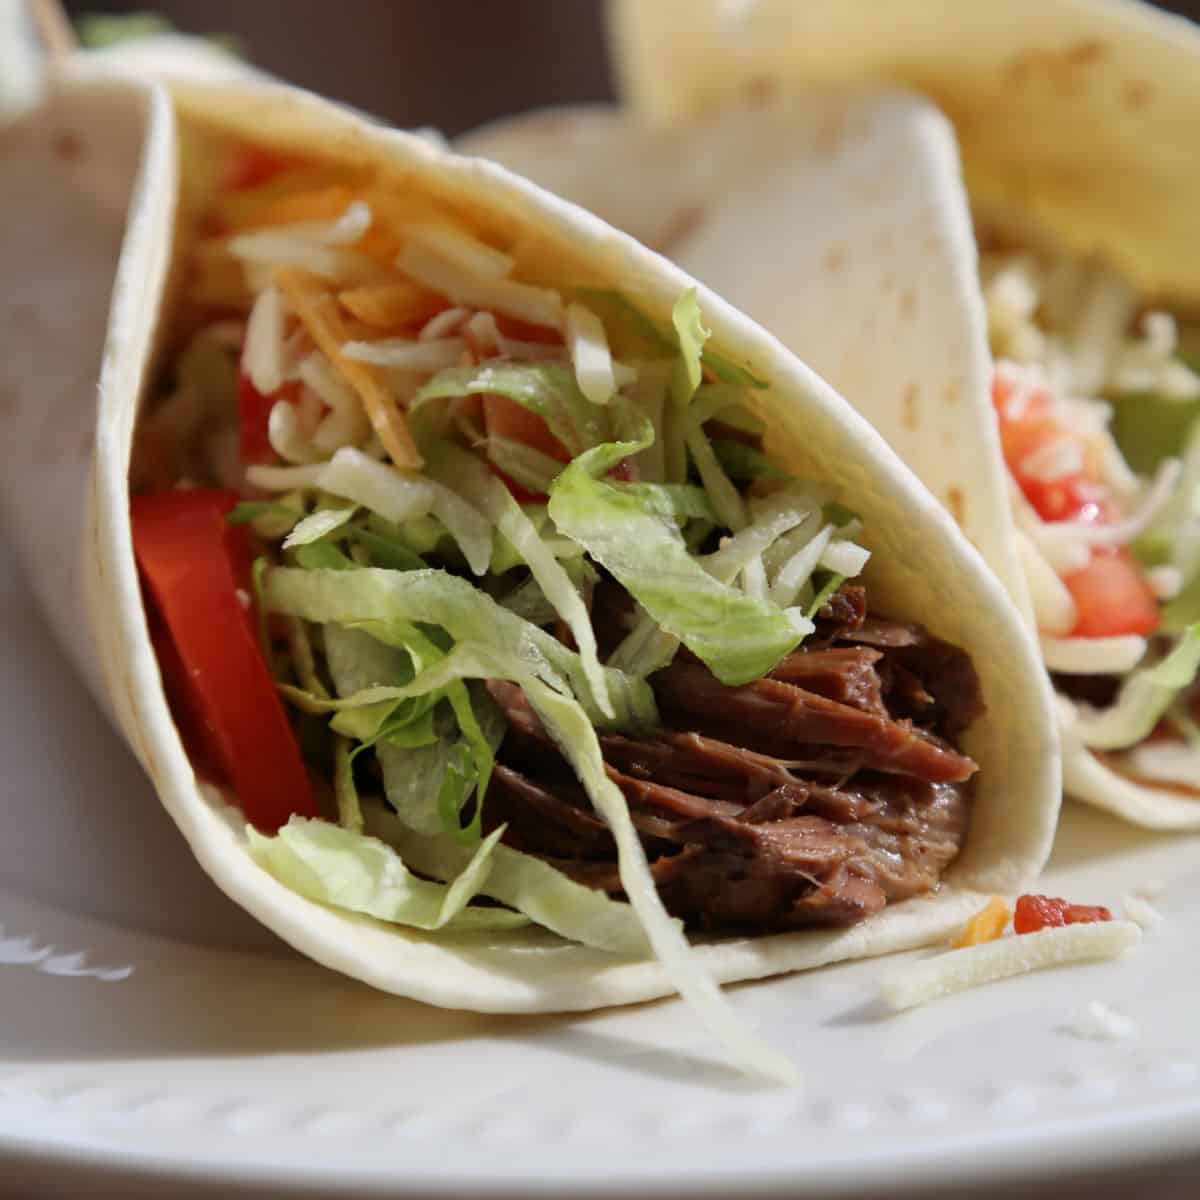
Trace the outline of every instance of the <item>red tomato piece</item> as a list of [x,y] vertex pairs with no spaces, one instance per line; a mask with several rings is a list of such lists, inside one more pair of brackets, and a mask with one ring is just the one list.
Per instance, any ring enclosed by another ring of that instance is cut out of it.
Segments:
[[1110,909],[1102,906],[1089,906],[1073,904],[1063,899],[1034,894],[1024,894],[1017,899],[1013,919],[1013,927],[1016,934],[1032,933],[1045,928],[1112,920]]
[[498,436],[522,443],[562,462],[570,462],[570,452],[551,432],[544,419],[504,395],[489,393],[483,396],[484,420],[488,436]]
[[559,331],[551,327],[538,325],[497,313],[495,319],[501,335],[512,340],[549,345],[562,345],[563,339]]
[[286,384],[278,391],[270,395],[264,395],[256,389],[250,379],[244,372],[239,372],[239,430],[240,458],[243,463],[274,463],[277,457],[270,443],[268,428],[270,412],[277,400],[284,399],[295,404],[299,397],[299,384],[294,381]]
[[206,757],[211,756],[232,787],[248,820],[262,830],[275,831],[294,814],[312,817],[319,815],[300,751],[281,701],[259,649],[250,613],[238,599],[238,592],[249,593],[249,546],[246,528],[232,525],[225,519],[238,497],[229,491],[184,490],[135,496],[131,503],[133,545],[143,579],[176,653],[161,659],[165,686],[176,688],[177,705],[194,727]]
[[223,181],[224,190],[232,191],[247,190],[267,183],[276,176],[300,164],[298,159],[259,146],[247,145],[238,148],[226,166]]
[[1086,567],[1061,577],[1076,604],[1077,621],[1071,637],[1109,637],[1130,634],[1146,635],[1156,631],[1160,622],[1160,613],[1157,599],[1128,550],[1095,550]]

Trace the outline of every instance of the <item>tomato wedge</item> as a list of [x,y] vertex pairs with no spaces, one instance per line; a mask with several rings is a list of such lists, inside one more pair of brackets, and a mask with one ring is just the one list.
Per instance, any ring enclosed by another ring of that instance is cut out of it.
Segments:
[[165,685],[174,690],[177,709],[193,724],[205,756],[232,787],[248,820],[263,831],[275,831],[293,814],[314,817],[319,813],[295,737],[259,648],[249,612],[238,599],[239,588],[245,595],[249,582],[249,543],[245,527],[232,526],[225,518],[239,497],[228,491],[182,490],[134,496],[131,505],[133,544],[142,576],[156,611],[168,634],[172,649],[161,659]]
[[1013,919],[1013,926],[1016,934],[1032,933],[1050,927],[1060,927],[1074,924],[1110,921],[1112,917],[1109,909],[1102,906],[1077,905],[1060,898],[1026,893],[1017,899]]
[[1077,621],[1070,637],[1111,637],[1129,634],[1146,635],[1154,632],[1160,625],[1160,613],[1158,601],[1129,552],[1122,550],[1094,550],[1088,564],[1080,570],[1063,575],[1062,580],[1076,603]]

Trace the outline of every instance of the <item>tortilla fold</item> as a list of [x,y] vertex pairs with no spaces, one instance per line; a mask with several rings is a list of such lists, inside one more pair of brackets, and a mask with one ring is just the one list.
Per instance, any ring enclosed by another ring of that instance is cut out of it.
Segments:
[[[0,358],[0,393],[8,401],[1,495],[5,513],[56,632],[106,705],[202,866],[225,893],[307,956],[376,987],[442,1006],[497,1012],[579,1010],[649,999],[671,991],[660,966],[575,946],[537,929],[484,935],[432,936],[313,904],[279,884],[249,857],[241,815],[196,778],[168,709],[148,631],[131,543],[128,480],[133,427],[156,365],[156,348],[169,316],[182,184],[178,174],[179,125],[193,121],[283,152],[318,153],[351,167],[368,165],[409,194],[429,197],[499,243],[519,244],[523,262],[544,265],[546,277],[620,288],[654,318],[669,321],[671,305],[694,280],[620,231],[493,164],[452,155],[415,136],[388,130],[301,91],[267,81],[174,79],[170,94],[82,58],[55,82],[46,108],[2,136],[0,170],[26,186],[6,189],[7,215],[0,237],[8,261],[0,292],[8,352]],[[754,401],[769,423],[768,450],[794,470],[827,481],[861,513],[873,555],[867,582],[890,616],[920,621],[971,653],[989,706],[963,743],[981,767],[967,846],[936,897],[902,903],[851,930],[702,941],[694,952],[718,981],[750,979],[923,945],[945,937],[993,891],[1018,892],[1034,879],[1048,852],[1057,816],[1060,770],[1050,694],[1034,643],[1006,595],[941,506],[834,390],[761,328],[702,286],[698,296],[714,345],[774,384]],[[96,212],[91,199],[103,172],[116,172],[113,143],[125,146],[127,212]],[[70,134],[83,153],[65,158],[54,150]],[[101,94],[118,110],[102,122],[93,115]],[[31,229],[50,231],[33,254]],[[139,149],[141,173],[127,190]]]

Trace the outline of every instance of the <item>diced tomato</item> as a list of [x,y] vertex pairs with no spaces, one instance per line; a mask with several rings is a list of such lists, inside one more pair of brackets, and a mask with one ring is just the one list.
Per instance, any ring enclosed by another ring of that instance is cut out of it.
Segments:
[[282,399],[295,403],[299,397],[299,385],[295,382],[286,383],[276,394],[264,395],[259,392],[245,372],[239,372],[239,440],[241,461],[246,464],[275,462],[276,456],[270,442],[268,429],[270,412],[277,400]]
[[238,593],[249,595],[249,546],[246,528],[229,524],[225,517],[238,499],[233,492],[182,490],[135,496],[130,505],[135,554],[155,611],[165,627],[157,641],[168,635],[174,652],[161,659],[164,681],[204,751],[225,781],[230,783],[248,820],[261,829],[274,831],[293,815],[318,816],[312,788],[293,732],[257,643],[250,612],[239,602]]
[[[1082,469],[1052,480],[1041,479],[1029,470],[1029,456],[1057,441],[1072,438],[1072,432],[1057,422],[1049,394],[1042,388],[1027,389],[1010,368],[1001,363],[994,373],[992,390],[1005,462],[1022,492],[1042,520],[1049,522],[1069,521],[1102,526],[1115,519],[1105,485]],[[1061,578],[1076,602],[1078,617],[1071,637],[1102,637],[1151,633],[1160,626],[1159,603],[1128,549],[1094,548],[1086,566]],[[1018,388],[1026,389],[1017,397]]]
[[570,453],[552,433],[542,418],[504,395],[489,393],[483,396],[484,421],[488,435],[504,437],[524,444],[564,463],[570,461]]
[[1034,894],[1026,894],[1017,898],[1013,920],[1013,927],[1016,934],[1025,934],[1052,927],[1059,927],[1076,924],[1108,921],[1112,919],[1110,910],[1102,906],[1089,906],[1073,904],[1063,899]]
[[298,159],[259,146],[247,145],[238,148],[227,164],[222,182],[225,190],[232,191],[245,190],[263,185],[279,174],[298,165]]
[[1127,549],[1094,550],[1086,567],[1061,577],[1076,603],[1077,621],[1070,635],[1077,637],[1109,637],[1130,634],[1147,635],[1159,628],[1160,616],[1158,601]]
[[1105,502],[1105,488],[1077,472],[1048,482],[1026,474],[1018,479],[1021,490],[1040,517],[1046,522],[1073,521],[1096,525],[1107,523],[1109,519]]

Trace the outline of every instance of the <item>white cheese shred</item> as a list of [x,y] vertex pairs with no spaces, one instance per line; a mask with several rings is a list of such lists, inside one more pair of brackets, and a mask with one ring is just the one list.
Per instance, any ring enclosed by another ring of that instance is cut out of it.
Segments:
[[1086,961],[1116,958],[1138,942],[1142,934],[1140,927],[1132,921],[1110,921],[1055,927],[951,951],[895,971],[884,979],[881,988],[882,998],[894,1010],[905,1010],[969,989],[1045,968]]
[[616,391],[616,382],[611,354],[604,326],[597,315],[581,304],[573,303],[566,307],[566,338],[579,390],[594,405],[607,405]]
[[1145,898],[1139,895],[1130,893],[1122,897],[1122,904],[1126,917],[1144,930],[1148,930],[1162,923],[1164,919],[1162,913]]
[[1044,661],[1048,670],[1069,674],[1125,674],[1135,668],[1146,652],[1147,642],[1145,638],[1135,635],[1090,638],[1086,637],[1053,637],[1042,634],[1040,641]]

